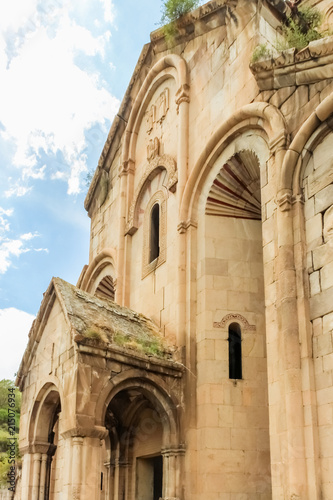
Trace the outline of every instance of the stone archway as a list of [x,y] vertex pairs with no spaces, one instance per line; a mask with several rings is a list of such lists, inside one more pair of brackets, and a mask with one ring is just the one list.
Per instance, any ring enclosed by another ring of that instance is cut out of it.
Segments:
[[179,416],[177,406],[170,396],[164,393],[162,379],[159,385],[145,377],[124,379],[114,386],[104,403],[103,414],[104,424],[108,431],[108,437],[105,441],[104,456],[102,460],[106,477],[104,482],[105,488],[102,493],[105,500],[153,500],[161,498],[180,498],[180,482],[184,450],[180,440]]
[[63,441],[59,431],[59,422],[61,414],[61,401],[60,394],[57,387],[53,384],[49,383],[42,388],[34,403],[31,414],[29,429],[29,446],[25,449],[20,451],[23,453],[23,471],[22,476],[29,479],[23,484],[22,490],[26,490],[22,497],[34,500],[40,499],[51,500],[56,497],[56,492],[62,490],[61,479],[56,473],[57,467],[57,463],[61,457]]

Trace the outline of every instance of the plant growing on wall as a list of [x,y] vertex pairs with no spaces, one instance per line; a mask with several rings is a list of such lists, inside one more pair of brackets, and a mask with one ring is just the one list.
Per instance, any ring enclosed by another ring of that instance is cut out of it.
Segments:
[[307,46],[312,41],[322,38],[325,35],[319,30],[323,20],[323,15],[318,9],[309,7],[301,7],[297,8],[294,4],[291,4],[291,12],[289,16],[287,16],[285,21],[282,26],[282,33],[284,40],[280,43],[278,48],[282,49],[289,48],[295,48],[299,50]]
[[163,29],[166,40],[169,45],[172,42],[175,36],[177,30],[176,21],[183,15],[199,6],[200,0],[163,0],[161,22]]
[[[286,4],[289,6],[290,14],[285,16],[281,29],[282,39],[277,42],[275,48],[279,51],[294,48],[300,50],[307,46],[311,41],[319,39],[331,33],[327,33],[320,30],[320,27],[323,21],[323,15],[318,9],[311,7],[297,7],[296,2],[293,3],[286,0]],[[255,63],[260,59],[267,58],[272,56],[272,52],[264,42],[255,48],[252,56],[251,63]]]

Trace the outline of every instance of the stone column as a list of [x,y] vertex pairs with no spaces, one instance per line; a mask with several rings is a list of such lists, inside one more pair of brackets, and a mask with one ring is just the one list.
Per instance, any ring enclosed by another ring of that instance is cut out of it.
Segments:
[[[70,498],[74,500],[96,500],[100,497],[101,457],[101,440],[106,438],[108,431],[103,427],[96,427],[78,428],[71,429],[63,432],[62,436],[66,441],[66,455],[63,486],[64,498]],[[68,479],[65,477],[68,470]]]
[[306,490],[307,476],[305,459],[304,422],[302,392],[301,364],[296,285],[296,274],[294,260],[294,242],[292,213],[288,193],[280,201],[280,205],[276,215],[277,219],[277,236],[278,244],[277,267],[278,280],[277,285],[277,315],[281,350],[279,354],[281,361],[280,380],[281,394],[285,400],[285,432],[280,435],[281,461],[284,465],[285,494],[290,498],[301,499],[307,496]]
[[118,241],[118,250],[117,277],[116,302],[121,305],[123,305],[124,283],[124,275],[123,277],[125,255],[124,240],[125,229],[126,219],[126,204],[127,182],[127,178],[126,165],[124,165],[120,173],[120,205],[119,209],[120,215]]
[[185,451],[183,447],[176,447],[174,448],[166,448],[162,450],[163,462],[163,500],[181,500],[182,492],[182,480],[183,464]]
[[39,500],[39,493],[40,479],[41,457],[41,453],[34,453],[33,456],[33,467],[32,488],[32,493],[31,500]]
[[115,500],[119,498],[119,460],[120,459],[116,458],[114,464],[111,469],[113,474],[113,491],[112,490],[111,494],[113,493],[113,498],[110,500]]
[[21,449],[20,451],[23,456],[22,457],[22,469],[21,492],[22,500],[28,500],[30,496],[30,491],[31,487],[30,483],[31,469],[33,465],[33,454],[29,453],[22,454],[24,453]]
[[106,469],[106,473],[104,482],[105,496],[105,500],[113,500],[112,496],[110,499],[111,481],[110,475],[111,471],[111,466],[110,462],[105,462],[104,465]]
[[117,499],[122,500],[128,497],[126,495],[127,490],[127,486],[128,480],[127,482],[128,470],[129,465],[127,462],[123,461],[119,461],[118,476],[119,476],[118,481],[119,479],[118,488],[118,497],[115,496],[115,500]]
[[79,500],[81,496],[82,470],[82,454],[83,438],[77,436],[72,438],[72,498]]
[[41,457],[40,479],[39,490],[39,500],[44,500],[45,495],[45,491],[47,475],[47,465],[48,455],[44,452]]
[[[177,188],[178,209],[180,212],[181,203],[187,179],[188,150],[189,118],[189,86],[185,84],[178,89],[176,96],[176,103],[179,116],[179,124],[177,156],[178,183]],[[177,346],[185,346],[185,327],[186,305],[186,236],[186,229],[184,220],[178,225],[177,252],[177,342]]]

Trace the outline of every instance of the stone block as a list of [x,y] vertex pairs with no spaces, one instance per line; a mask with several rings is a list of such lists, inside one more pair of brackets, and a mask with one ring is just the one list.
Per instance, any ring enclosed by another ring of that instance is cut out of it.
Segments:
[[313,173],[309,175],[308,180],[308,196],[310,197],[314,195],[329,185],[333,182],[333,175],[332,160],[330,160],[331,164],[330,165],[324,164],[317,168]]
[[215,345],[214,340],[207,340],[207,339],[202,341],[197,344],[197,358],[199,362],[205,360],[211,360],[215,359]]
[[319,427],[319,437],[320,449],[321,457],[333,457],[332,438],[332,427],[331,425],[323,426],[325,425]]
[[315,212],[315,199],[316,198],[312,197],[307,200],[306,201],[304,205],[304,214],[305,220],[308,220],[312,218],[317,212]]
[[329,353],[331,354],[324,355],[323,358],[323,365],[324,371],[333,371],[333,353]]
[[313,250],[313,266],[314,270],[316,270],[331,262],[333,262],[333,240],[329,240],[328,242],[323,244],[314,249]]
[[[333,262],[330,262],[330,263],[324,266],[320,269],[320,277],[321,287],[324,291],[325,290],[333,286]],[[332,305],[332,310],[333,308],[333,303]]]
[[323,231],[322,222],[322,214],[318,214],[306,221],[306,240],[308,245],[308,249],[314,248],[322,244],[322,229]]
[[200,448],[200,442],[202,443],[201,446],[212,450],[216,449],[229,450],[230,448],[230,428],[224,428],[216,427],[214,428],[207,428],[203,429],[198,433],[199,437],[199,441],[198,445]]
[[202,268],[202,274],[213,275],[223,276],[227,276],[228,274],[228,261],[220,259],[212,258],[208,258],[204,260]]
[[333,304],[333,286],[316,295],[310,298],[310,320],[314,319],[332,312]]
[[332,205],[333,205],[333,184],[330,184],[317,193],[314,198],[315,200],[315,213],[323,212],[325,210]]
[[331,404],[325,404],[323,405],[319,405],[318,408],[318,424],[319,426],[332,425],[333,423],[333,408]]
[[324,241],[327,242],[331,240],[333,240],[333,206],[329,207],[324,214],[324,232],[323,230],[324,236]]
[[313,343],[314,355],[315,357],[324,356],[333,352],[332,337],[331,333],[326,333],[328,334],[323,334],[313,339]]
[[286,87],[278,89],[269,100],[270,103],[278,108],[280,108],[285,101],[295,92],[296,88],[295,86],[290,86],[292,87]]
[[233,427],[234,425],[234,408],[231,406],[219,405],[218,408],[218,426],[221,427]]
[[333,313],[332,313],[325,315],[323,318],[323,333],[327,333],[332,332],[333,328]]
[[211,401],[217,404],[223,404],[224,402],[224,386],[217,384],[212,383],[209,385],[210,391],[210,401]]
[[310,290],[311,296],[315,295],[321,292],[320,279],[320,272],[318,271],[311,273],[309,277],[310,279]]
[[231,431],[231,450],[256,450],[256,433],[251,431],[250,429],[246,429],[233,428]]
[[198,409],[197,416],[198,428],[208,427],[212,427],[217,428],[219,425],[219,419],[218,406],[215,404],[207,404],[201,405]]

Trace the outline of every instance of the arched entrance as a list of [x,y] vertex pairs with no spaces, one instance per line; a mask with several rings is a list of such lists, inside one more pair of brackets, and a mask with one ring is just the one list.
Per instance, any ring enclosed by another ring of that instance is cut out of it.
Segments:
[[108,431],[108,437],[104,442],[102,463],[101,486],[101,498],[107,500],[158,500],[162,498],[178,498],[179,494],[184,447],[180,444],[179,417],[176,403],[163,390],[164,383],[162,379],[160,387],[146,378],[130,379],[114,387],[104,405],[104,424]]
[[62,489],[61,477],[57,472],[57,466],[59,461],[61,462],[63,451],[63,440],[60,435],[59,430],[59,421],[61,413],[61,401],[59,392],[56,386],[52,384],[46,384],[40,392],[34,404],[30,420],[29,437],[29,453],[24,455],[23,460],[23,467],[31,470],[26,472],[30,478],[30,480],[27,485],[27,498],[34,500],[53,500]]

